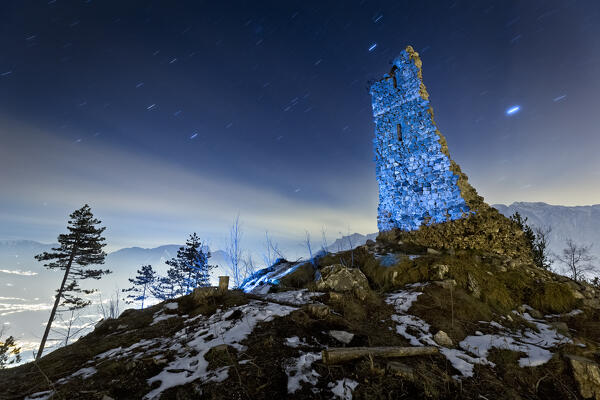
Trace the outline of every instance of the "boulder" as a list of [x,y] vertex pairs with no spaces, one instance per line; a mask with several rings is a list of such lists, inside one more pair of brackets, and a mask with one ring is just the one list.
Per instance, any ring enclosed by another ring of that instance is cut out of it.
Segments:
[[317,283],[317,290],[328,290],[336,292],[353,292],[359,299],[364,300],[366,297],[370,289],[366,276],[357,268],[351,268],[338,264],[334,264],[321,269],[321,278]]
[[600,368],[598,364],[591,360],[583,357],[568,354],[564,356],[569,362],[571,366],[573,374],[578,384],[580,394],[585,399],[591,399],[600,400]]
[[308,304],[307,306],[307,310],[312,316],[320,319],[324,318],[328,316],[330,312],[330,308],[328,306],[321,304]]
[[329,330],[329,335],[340,342],[341,342],[345,344],[349,344],[352,340],[354,336],[354,334],[345,331],[337,330]]
[[446,347],[451,347],[453,346],[453,342],[446,332],[445,332],[441,330],[435,334],[433,338],[436,343],[441,346]]
[[449,267],[450,266],[441,264],[442,265],[435,265],[433,268],[433,273],[434,271],[432,278],[435,280],[440,280],[440,281],[445,279],[446,275],[449,271]]

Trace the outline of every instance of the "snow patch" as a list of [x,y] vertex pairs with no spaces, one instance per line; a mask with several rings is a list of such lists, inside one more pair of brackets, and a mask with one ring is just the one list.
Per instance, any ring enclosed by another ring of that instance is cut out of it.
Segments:
[[170,310],[177,310],[178,308],[178,303],[174,302],[175,303],[168,303],[164,305],[164,308]]
[[[409,310],[412,305],[423,292],[416,292],[408,290],[404,290],[388,295],[385,300],[385,302],[394,306],[397,312],[405,313]],[[414,284],[409,287],[419,287],[423,285],[415,286]]]
[[286,345],[293,348],[297,348],[301,346],[308,346],[308,344],[304,339],[300,339],[297,335],[292,337],[288,338],[285,339],[285,345]]
[[149,325],[154,325],[159,323],[159,322],[178,316],[175,314],[161,314],[159,315],[155,316],[153,322]]
[[54,393],[54,391],[50,390],[46,391],[34,393],[25,397],[24,400],[50,400]]
[[[208,363],[204,356],[210,349],[218,345],[226,344],[240,351],[244,351],[245,347],[239,343],[248,337],[248,336],[259,323],[271,321],[275,318],[287,315],[297,308],[270,303],[263,303],[251,300],[248,304],[230,308],[227,312],[219,311],[209,317],[195,319],[193,324],[189,324],[181,331],[175,334],[171,343],[165,343],[164,347],[176,353],[176,359],[168,364],[159,374],[147,380],[149,385],[160,381],[159,386],[146,395],[144,399],[155,399],[160,397],[161,393],[170,388],[192,382],[199,379],[203,382],[220,382],[228,378],[228,367],[208,371]],[[239,310],[242,318],[227,320],[226,316]]]
[[[409,340],[412,346],[437,346],[440,351],[460,373],[464,377],[472,377],[475,364],[494,366],[487,358],[489,351],[495,348],[519,352],[525,355],[519,359],[519,367],[533,367],[541,365],[549,361],[553,357],[550,349],[564,343],[572,343],[570,339],[560,334],[543,320],[533,318],[529,313],[523,312],[522,317],[535,326],[535,330],[527,328],[515,331],[508,328],[494,321],[479,321],[480,323],[496,329],[497,334],[484,334],[478,330],[473,336],[468,336],[458,344],[461,349],[451,349],[439,345],[433,340],[429,324],[420,318],[406,313],[422,293],[414,291],[419,285],[412,284],[405,289],[391,294],[386,297],[386,302],[394,306],[397,313],[390,318],[396,323],[396,332],[400,335]],[[527,305],[524,310],[529,310]],[[461,376],[455,376],[456,380]],[[512,312],[518,314],[517,310]]]
[[290,395],[301,389],[301,382],[305,382],[313,385],[317,384],[319,375],[312,367],[312,364],[316,361],[321,359],[321,353],[312,353],[308,352],[302,354],[297,358],[288,359],[284,364],[284,368],[288,378],[287,390]]
[[330,387],[333,394],[335,398],[339,398],[345,400],[352,400],[352,393],[358,385],[358,382],[348,378],[344,378],[344,379],[336,381],[336,383],[329,383],[327,387]]
[[86,379],[92,376],[93,375],[97,372],[96,368],[92,367],[88,367],[86,368],[82,368],[77,371],[71,375],[71,378],[77,377],[81,377],[82,379]]

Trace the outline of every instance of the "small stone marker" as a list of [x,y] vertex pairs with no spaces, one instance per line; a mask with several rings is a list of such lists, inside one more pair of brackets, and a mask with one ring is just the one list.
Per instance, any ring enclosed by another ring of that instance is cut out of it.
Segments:
[[219,291],[222,292],[226,292],[228,291],[229,281],[229,276],[219,276]]

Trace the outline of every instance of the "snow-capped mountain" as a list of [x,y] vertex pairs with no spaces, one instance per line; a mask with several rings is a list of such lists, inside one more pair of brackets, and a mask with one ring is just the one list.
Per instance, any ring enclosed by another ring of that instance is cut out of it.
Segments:
[[548,226],[552,228],[550,235],[550,242],[549,246],[554,253],[561,253],[564,247],[566,238],[570,238],[580,245],[592,245],[592,253],[600,258],[600,204],[585,206],[568,206],[552,205],[541,202],[515,202],[508,206],[500,204],[492,205],[497,209],[505,216],[509,216],[517,212],[528,219],[527,223],[532,226],[544,227]]

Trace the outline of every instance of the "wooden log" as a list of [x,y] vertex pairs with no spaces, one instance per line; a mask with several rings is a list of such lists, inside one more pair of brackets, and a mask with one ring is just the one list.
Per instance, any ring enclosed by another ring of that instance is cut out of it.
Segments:
[[391,347],[357,347],[335,348],[330,348],[322,351],[322,359],[325,364],[337,364],[368,356],[388,358],[429,355],[438,354],[439,352],[438,348],[433,346],[413,347],[399,347],[393,346]]

